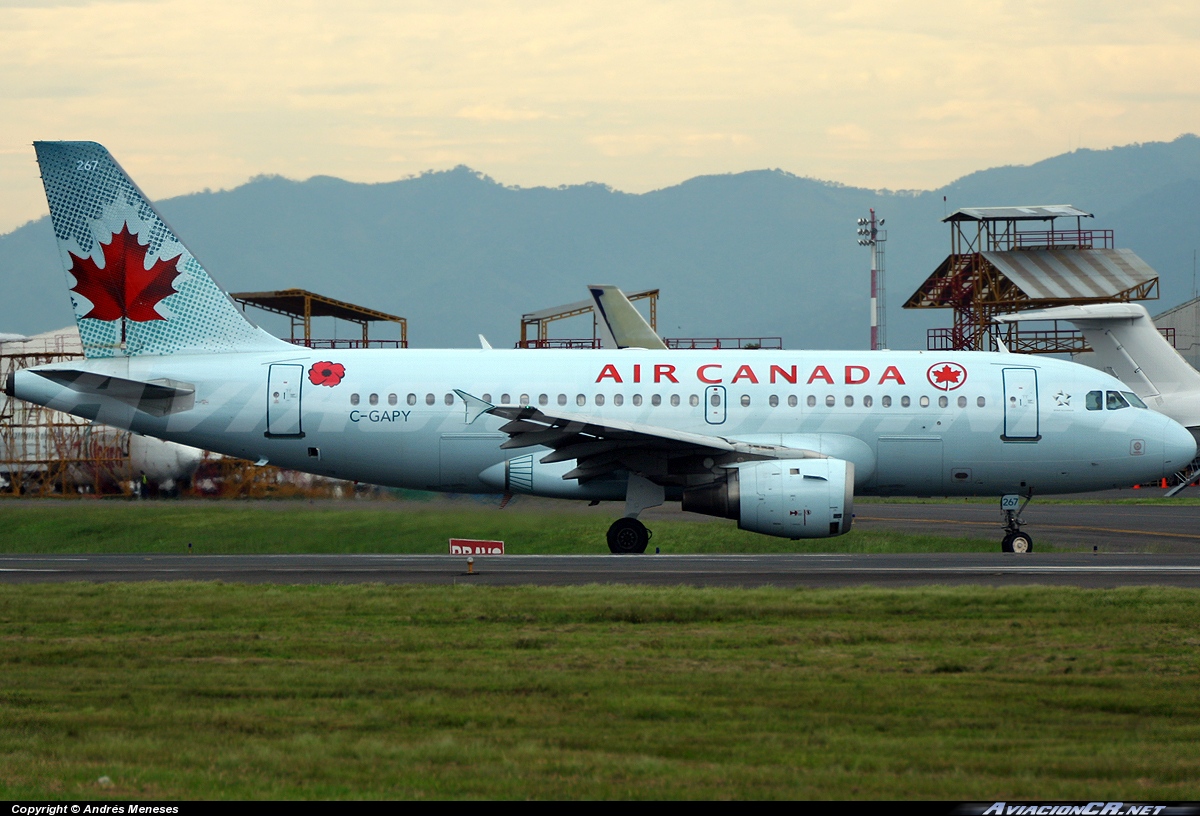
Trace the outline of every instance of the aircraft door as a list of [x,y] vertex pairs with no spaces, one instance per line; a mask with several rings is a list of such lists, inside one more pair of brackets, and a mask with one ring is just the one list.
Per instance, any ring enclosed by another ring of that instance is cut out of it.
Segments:
[[304,366],[295,364],[273,364],[269,366],[267,397],[267,430],[265,436],[272,438],[303,438],[301,423],[301,396]]
[[723,424],[726,420],[726,389],[722,386],[708,386],[705,391],[705,399],[706,421],[710,424]]
[[1036,441],[1040,438],[1037,375],[1036,368],[1006,368],[1002,371],[1004,386],[1004,434],[1002,438],[1006,441]]

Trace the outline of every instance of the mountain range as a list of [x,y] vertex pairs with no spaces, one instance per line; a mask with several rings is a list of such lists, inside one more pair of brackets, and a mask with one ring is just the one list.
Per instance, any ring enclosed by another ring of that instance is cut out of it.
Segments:
[[[869,190],[768,170],[698,177],[665,189],[634,195],[599,184],[527,188],[506,186],[466,166],[386,183],[362,184],[321,176],[302,181],[263,175],[231,190],[186,195],[158,201],[159,210],[213,275],[229,292],[300,288],[407,317],[412,347],[475,346],[480,332],[499,348],[516,342],[521,314],[586,298],[585,284],[613,283],[628,291],[659,287],[658,332],[669,337],[781,336],[786,348],[867,348],[868,341],[869,252],[856,243],[855,222],[872,208],[885,219],[889,340],[892,348],[924,348],[926,328],[949,325],[950,312],[902,311],[903,302],[949,252],[949,227],[940,219],[959,207],[1070,203],[1096,215],[1094,227],[1115,229],[1117,246],[1132,249],[1160,273],[1161,300],[1146,305],[1154,313],[1191,298],[1200,227],[1190,221],[1200,202],[1200,138],[1186,134],[1172,141],[1066,153],[1031,165],[984,169],[932,191]],[[0,282],[10,294],[0,304],[0,332],[36,333],[72,323],[64,277],[47,217],[0,236]],[[553,336],[591,336],[590,322],[578,318],[554,326]],[[251,311],[250,316],[273,333],[288,332],[285,319]],[[341,325],[339,335],[354,338],[354,327]]]

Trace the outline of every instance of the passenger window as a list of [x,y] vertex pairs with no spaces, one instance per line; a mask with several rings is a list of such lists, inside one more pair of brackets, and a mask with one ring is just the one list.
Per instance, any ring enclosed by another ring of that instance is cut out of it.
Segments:
[[397,395],[393,393],[388,395],[388,404],[392,406],[396,405],[398,401]]
[[710,404],[714,407],[719,407],[721,403],[721,398],[718,392],[713,392],[710,398]]
[[797,399],[796,395],[788,395],[788,406],[793,408],[797,407],[798,403],[798,399]]
[[807,406],[811,408],[816,406],[816,399],[815,395],[809,395],[806,400]]
[[501,395],[501,404],[506,404],[504,405],[510,404],[510,395],[506,393]]
[[924,408],[930,406],[930,401],[928,396],[921,396],[919,401],[920,407]]
[[[416,404],[417,400],[417,395],[414,393],[409,393],[406,400],[408,405],[412,406]],[[489,394],[484,394],[484,400],[490,403],[491,399]]]
[[1139,408],[1149,408],[1137,395],[1132,392],[1120,392],[1128,401],[1133,406]]
[[595,397],[595,404],[598,406],[603,406],[605,403],[605,398],[603,394],[596,394]]
[[520,394],[519,405],[526,406],[531,404],[530,398],[528,394]]
[[435,404],[435,395],[432,393],[427,393],[425,400],[426,404],[431,406]]
[[581,407],[586,405],[587,400],[585,395],[579,393],[576,398],[576,404]]
[[378,404],[379,400],[378,394],[373,393],[369,395],[368,400],[369,404],[373,406]]
[[968,402],[966,396],[959,396],[957,400],[957,404],[960,409],[967,407]]
[[768,400],[769,407],[778,407],[779,403],[778,395],[771,395]]
[[751,399],[749,395],[742,395],[740,398],[740,403],[742,407],[749,407],[751,403]]
[[1102,410],[1102,392],[1098,390],[1088,392],[1085,399],[1086,410],[1095,411]]
[[670,402],[671,406],[676,407],[680,406],[680,398],[678,394],[673,394],[670,398]]
[[635,394],[632,398],[632,402],[635,407],[641,407],[643,400],[641,394]]
[[359,394],[353,392],[350,396],[350,404],[354,406],[359,405],[360,401]]
[[444,401],[445,405],[450,406],[454,404],[455,395],[452,393],[446,393],[444,397]]
[[844,400],[845,406],[848,407],[853,407],[854,403],[854,397],[850,395],[847,395]]
[[698,395],[693,394],[689,396],[689,404],[693,407],[697,407],[700,403],[700,399]]
[[539,395],[538,400],[539,405],[544,406],[548,405],[549,399],[548,395],[543,393]]
[[622,406],[624,400],[623,395],[619,394],[615,394],[613,397],[613,404],[616,406]]
[[868,408],[872,407],[873,403],[873,396],[867,395],[863,397],[863,406]]
[[892,403],[892,399],[890,395],[886,395],[881,398],[881,403],[882,407],[887,408],[891,407]]
[[985,397],[981,396],[977,398],[977,406],[981,408],[986,407],[986,401]]
[[834,395],[828,395],[826,398],[825,403],[827,407],[833,407],[836,401]]
[[564,406],[568,403],[568,399],[566,395],[560,393],[557,397],[557,404],[560,406]]
[[661,405],[661,396],[657,394],[651,396],[651,402],[652,406],[656,407]]
[[1118,410],[1129,407],[1129,405],[1119,391],[1107,391],[1106,408],[1109,410]]
[[911,404],[911,400],[909,396],[905,395],[906,396],[902,396],[900,401],[901,407],[908,408]]
[[940,408],[947,408],[949,403],[948,398],[944,395],[939,397],[938,404]]

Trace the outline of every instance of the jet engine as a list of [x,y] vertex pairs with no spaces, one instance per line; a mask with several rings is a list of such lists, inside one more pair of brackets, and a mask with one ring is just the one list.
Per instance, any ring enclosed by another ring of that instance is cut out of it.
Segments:
[[682,498],[682,510],[738,520],[739,528],[759,533],[793,539],[831,537],[850,531],[853,514],[854,465],[846,460],[831,459],[774,460],[745,463],[727,469],[725,478],[706,485],[685,489]]

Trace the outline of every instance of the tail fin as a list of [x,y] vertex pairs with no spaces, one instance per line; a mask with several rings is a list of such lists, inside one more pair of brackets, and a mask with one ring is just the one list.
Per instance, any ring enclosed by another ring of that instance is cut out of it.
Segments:
[[610,347],[621,348],[667,349],[668,348],[620,289],[611,285],[590,285],[588,288],[595,304],[595,308],[601,319],[599,326],[606,331],[605,346]]
[[35,147],[61,257],[67,276],[85,354],[88,358],[268,350],[278,349],[287,344],[249,323],[152,206],[150,202],[103,146],[92,142],[36,142]]

